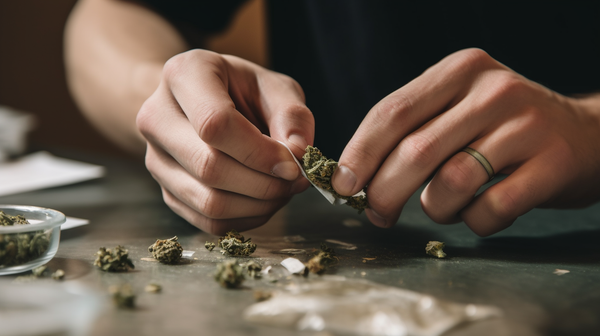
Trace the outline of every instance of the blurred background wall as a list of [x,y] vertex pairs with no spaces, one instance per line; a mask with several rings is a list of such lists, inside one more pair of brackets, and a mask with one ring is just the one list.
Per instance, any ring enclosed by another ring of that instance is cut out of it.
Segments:
[[[68,92],[65,79],[62,52],[62,35],[65,22],[76,0],[0,0],[0,105],[4,105],[34,114],[37,119],[37,127],[29,136],[29,148],[34,149],[60,148],[81,151],[88,151],[117,156],[130,156],[102,137],[85,119],[78,111]],[[266,29],[264,21],[264,0],[250,0],[240,11],[229,28],[222,34],[208,40],[207,48],[220,52],[236,55],[263,65],[268,63],[266,48]]]

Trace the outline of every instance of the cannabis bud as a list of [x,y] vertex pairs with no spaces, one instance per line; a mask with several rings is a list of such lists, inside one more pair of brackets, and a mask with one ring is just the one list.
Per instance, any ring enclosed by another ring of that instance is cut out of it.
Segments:
[[211,251],[215,248],[216,244],[212,242],[208,242],[208,240],[205,244],[205,248],[209,251]]
[[147,249],[151,252],[153,257],[162,263],[169,264],[173,264],[177,263],[180,259],[182,255],[183,249],[181,245],[179,244],[177,235],[174,237],[169,239],[163,240],[158,240],[152,245]]
[[0,210],[0,226],[6,226],[19,225],[30,224],[25,217],[21,215],[13,216],[7,214]]
[[444,253],[443,249],[445,245],[443,242],[435,241],[430,241],[426,246],[425,250],[427,254],[431,255],[438,258],[444,258],[446,257],[446,253]]
[[247,273],[250,278],[259,278],[261,277],[262,265],[254,261],[249,261],[245,266]]
[[153,282],[152,282],[148,284],[144,287],[145,292],[152,293],[159,293],[162,291],[162,287],[160,284]]
[[135,299],[136,297],[130,285],[129,284],[125,284],[120,286],[118,285],[114,285],[109,287],[109,293],[111,294],[113,302],[117,308],[128,308],[130,309],[135,308]]
[[234,256],[248,256],[252,254],[256,249],[256,244],[252,243],[249,237],[246,241],[243,236],[235,230],[231,230],[223,237],[219,238],[217,245],[221,248],[221,253],[225,255]]
[[244,280],[244,276],[242,272],[242,267],[234,261],[225,261],[225,262],[217,264],[217,271],[214,276],[215,280],[223,287],[228,288],[235,288],[239,287]]
[[306,174],[308,179],[315,185],[320,188],[333,194],[337,198],[346,200],[348,205],[355,209],[360,213],[369,207],[366,196],[365,195],[345,196],[339,195],[334,189],[331,184],[331,179],[338,166],[337,162],[324,156],[323,155],[318,148],[309,145],[305,150],[305,154],[303,156],[303,163],[302,167]]
[[327,245],[322,242],[321,247],[321,251],[314,257],[309,260],[306,265],[307,269],[312,273],[318,274],[322,274],[325,270],[326,266],[330,265],[338,261],[335,252],[332,248],[327,247]]
[[[9,266],[20,265],[38,258],[46,252],[50,244],[49,237],[43,230],[31,232],[10,234],[0,234],[0,268]],[[0,211],[0,226],[28,225],[30,224],[23,215],[12,216]]]
[[120,272],[129,271],[130,269],[134,269],[134,265],[131,259],[128,258],[128,250],[121,246],[114,247],[114,251],[101,247],[96,254],[96,258],[93,264],[101,269],[101,270],[109,272]]

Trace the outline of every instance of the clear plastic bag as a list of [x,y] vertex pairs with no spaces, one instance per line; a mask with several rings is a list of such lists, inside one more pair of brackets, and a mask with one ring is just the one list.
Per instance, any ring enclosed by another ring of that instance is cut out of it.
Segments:
[[363,280],[348,279],[334,276],[299,284],[292,284],[284,291],[275,292],[271,299],[254,304],[245,310],[244,319],[252,322],[274,326],[293,328],[300,330],[329,331],[336,333],[362,335],[411,336],[431,336],[440,335],[451,328],[463,322],[480,320],[501,315],[501,311],[494,307],[450,302],[412,291],[383,285]]

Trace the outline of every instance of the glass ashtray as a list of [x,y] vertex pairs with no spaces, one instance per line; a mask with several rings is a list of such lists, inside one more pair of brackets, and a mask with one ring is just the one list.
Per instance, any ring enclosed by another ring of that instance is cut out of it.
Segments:
[[54,257],[58,249],[60,234],[60,227],[66,220],[65,215],[58,211],[46,208],[32,206],[10,205],[0,205],[0,210],[10,216],[22,216],[31,224],[18,224],[5,226],[0,223],[0,276],[24,272],[46,264]]

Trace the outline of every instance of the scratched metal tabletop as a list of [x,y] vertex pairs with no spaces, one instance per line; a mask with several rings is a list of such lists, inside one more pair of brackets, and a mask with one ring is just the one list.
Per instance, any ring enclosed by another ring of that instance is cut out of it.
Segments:
[[[333,243],[340,261],[326,273],[350,278],[358,278],[419,292],[454,302],[492,305],[502,309],[504,316],[454,328],[446,335],[600,335],[600,204],[581,210],[534,210],[521,218],[510,228],[489,238],[479,238],[463,224],[445,226],[435,224],[427,218],[420,208],[418,196],[414,196],[407,205],[397,225],[390,229],[380,229],[370,225],[366,217],[345,206],[332,206],[312,188],[295,198],[263,227],[242,233],[259,245],[252,258],[273,266],[289,256],[279,252],[283,249],[302,249],[308,253],[294,256],[304,262],[328,238],[354,245],[356,249],[344,249]],[[242,320],[242,311],[255,302],[252,290],[277,286],[262,280],[246,280],[241,290],[222,289],[212,278],[216,263],[228,259],[217,251],[209,252],[204,247],[205,241],[216,241],[217,237],[204,233],[175,215],[162,201],[159,187],[144,169],[143,164],[119,159],[101,158],[78,154],[71,158],[103,165],[107,168],[107,176],[98,180],[0,198],[0,204],[25,204],[54,208],[70,216],[89,219],[91,224],[62,232],[59,251],[48,266],[66,270],[66,282],[78,282],[101,292],[112,284],[130,283],[137,294],[137,309],[122,310],[106,305],[91,328],[91,335],[313,335],[318,333],[257,325]],[[93,266],[94,255],[100,246],[111,247],[125,245],[135,265],[135,270],[127,273],[104,273]],[[164,265],[149,259],[148,246],[158,238],[165,239],[177,235],[185,250],[195,252],[192,258],[178,265]],[[425,254],[424,247],[430,239],[446,242],[447,259],[437,259]],[[151,281],[159,282],[164,290],[159,294],[144,293],[143,287]],[[560,276],[553,273],[556,268],[571,271]],[[304,281],[299,277],[289,277],[279,282],[292,281]],[[301,236],[304,240],[294,242],[293,236]]]

